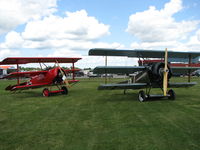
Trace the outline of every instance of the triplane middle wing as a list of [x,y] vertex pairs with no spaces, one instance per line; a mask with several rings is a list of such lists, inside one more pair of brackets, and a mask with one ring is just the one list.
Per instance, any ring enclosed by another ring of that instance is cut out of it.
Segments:
[[[119,56],[134,57],[145,60],[151,58],[160,58],[160,61],[148,64],[139,64],[141,65],[136,67],[130,66],[99,66],[94,69],[94,73],[103,74],[120,73],[127,74],[136,73],[131,79],[127,81],[114,84],[103,84],[98,87],[99,90],[104,90],[125,89],[123,90],[130,89],[142,89],[146,88],[146,93],[142,90],[139,93],[138,98],[140,101],[144,101],[150,98],[158,97],[159,98],[167,97],[170,99],[175,99],[175,93],[172,89],[168,90],[168,88],[190,87],[196,85],[196,82],[190,82],[190,75],[191,71],[195,70],[200,69],[200,67],[192,67],[191,62],[197,60],[200,55],[200,52],[187,52],[167,51],[167,48],[165,51],[159,50],[143,50],[139,49],[131,50],[106,49],[105,49],[99,48],[89,49],[89,55],[102,56]],[[171,83],[169,82],[174,72],[182,72],[188,71],[189,75],[188,82],[184,83]],[[187,67],[178,66],[174,66],[168,62],[169,58],[170,60],[183,59],[188,61]],[[161,88],[164,94],[158,95],[150,95],[151,88]]]

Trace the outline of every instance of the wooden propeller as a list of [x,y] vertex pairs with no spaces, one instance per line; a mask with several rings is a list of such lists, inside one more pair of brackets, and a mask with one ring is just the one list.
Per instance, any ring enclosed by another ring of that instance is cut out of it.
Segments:
[[58,62],[57,63],[57,64],[61,73],[63,77],[65,77],[64,81],[63,81],[67,87],[70,87],[70,85],[67,79],[66,75],[60,66]]
[[169,73],[168,68],[168,56],[167,47],[165,50],[165,62],[163,74],[163,95],[166,96],[167,95],[168,81],[168,71]]

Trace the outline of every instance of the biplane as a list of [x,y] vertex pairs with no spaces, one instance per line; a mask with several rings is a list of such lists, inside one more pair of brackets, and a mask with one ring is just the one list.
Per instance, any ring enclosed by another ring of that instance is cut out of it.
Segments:
[[[120,89],[118,90],[137,89],[147,89],[145,90],[140,90],[138,96],[138,100],[142,102],[149,99],[156,98],[166,98],[174,100],[176,95],[174,90],[167,88],[172,88],[189,87],[193,86],[197,84],[196,82],[190,82],[191,78],[191,72],[195,70],[200,69],[200,67],[192,65],[192,62],[196,61],[200,55],[200,52],[189,52],[169,51],[166,49],[165,51],[161,50],[143,50],[141,49],[129,50],[109,49],[99,48],[89,49],[89,55],[100,56],[105,56],[105,66],[99,66],[94,69],[94,73],[99,74],[105,74],[110,73],[116,74],[120,73],[129,74],[135,74],[129,80],[114,84],[103,84],[98,87],[98,90],[115,90]],[[132,57],[139,58],[139,62],[144,62],[149,59],[159,59],[159,61],[151,61],[151,63],[146,63],[144,64],[140,63],[139,66],[107,66],[107,56],[119,56]],[[170,78],[172,77],[174,72],[179,72],[182,71],[188,71],[188,82],[178,83],[170,82]],[[172,63],[167,61],[170,60],[177,61],[175,59],[187,60],[188,64],[184,66],[177,66],[169,65]],[[151,95],[151,88],[159,88],[162,90],[162,94],[156,95]]]
[[[56,57],[9,57],[11,58],[7,58],[0,62],[0,65],[11,65],[16,64],[17,66],[17,71],[9,74],[3,77],[3,79],[9,79],[13,78],[17,79],[17,84],[13,85],[9,85],[9,86],[5,88],[5,90],[14,91],[19,91],[28,89],[32,89],[41,87],[45,87],[43,90],[43,96],[47,97],[53,94],[60,93],[64,94],[68,94],[68,89],[72,83],[73,84],[74,84],[80,81],[75,79],[75,72],[80,70],[79,69],[75,69],[75,65],[74,65],[77,61],[81,59],[82,58],[76,58]],[[20,65],[24,64],[28,64],[29,63],[39,63],[41,69],[42,70],[38,71],[20,72]],[[72,68],[66,70],[59,66],[60,63],[72,63]],[[54,67],[52,69],[48,69],[48,68],[45,63],[55,63]],[[30,78],[30,80],[25,82],[20,82],[20,78]],[[67,78],[67,74],[68,74],[71,73],[72,75],[72,79],[68,80]],[[54,86],[55,86],[59,89],[55,90],[52,90],[53,85]]]

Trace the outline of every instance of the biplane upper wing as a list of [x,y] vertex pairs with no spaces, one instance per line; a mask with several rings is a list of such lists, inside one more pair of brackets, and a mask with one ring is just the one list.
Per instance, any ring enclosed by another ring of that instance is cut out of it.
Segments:
[[49,71],[33,71],[29,72],[14,72],[7,75],[2,78],[10,78],[25,77],[30,77],[35,76],[41,74],[45,74]]
[[96,67],[93,71],[95,74],[99,74],[112,73],[114,74],[119,73],[125,73],[123,74],[129,73],[127,74],[133,73],[135,72],[144,70],[146,68],[143,66],[139,66],[135,67],[129,66],[100,66]]
[[[166,51],[160,50],[147,50],[139,49],[129,50],[111,49],[98,48],[94,48],[89,50],[89,55],[102,56],[125,56],[129,57],[146,58],[164,58],[165,52]],[[182,52],[178,51],[170,51],[169,49],[168,54],[168,58],[179,58],[188,59],[190,57],[192,59],[194,59],[200,56],[200,52],[190,51],[186,51]]]
[[1,60],[0,65],[4,65],[19,64],[35,63],[74,63],[81,59],[82,58],[75,58],[59,57],[7,57],[9,58],[5,58],[2,62]]

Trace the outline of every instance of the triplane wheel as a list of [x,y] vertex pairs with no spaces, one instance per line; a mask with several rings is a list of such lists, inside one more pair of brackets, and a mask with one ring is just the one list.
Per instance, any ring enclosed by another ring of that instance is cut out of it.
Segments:
[[169,95],[168,99],[173,100],[175,100],[176,96],[175,92],[171,89],[166,93]]
[[64,90],[60,93],[65,94],[67,95],[68,94],[68,90],[66,86],[62,86],[62,88],[60,89]]
[[140,102],[144,102],[146,100],[146,96],[144,91],[143,90],[139,91],[138,98],[138,99]]
[[43,91],[43,96],[45,97],[49,97],[50,95],[50,90],[49,92],[48,88],[45,88]]

